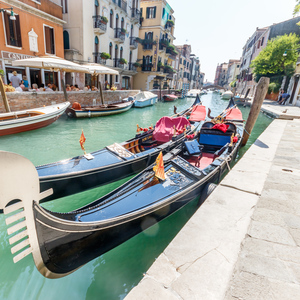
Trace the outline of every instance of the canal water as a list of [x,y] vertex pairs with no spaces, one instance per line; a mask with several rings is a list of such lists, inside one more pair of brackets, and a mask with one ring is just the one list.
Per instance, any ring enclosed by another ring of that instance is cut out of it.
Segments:
[[[0,300],[41,299],[45,300],[62,299],[93,299],[108,300],[123,299],[134,286],[142,279],[143,275],[197,209],[197,201],[193,201],[181,210],[100,257],[95,259],[68,276],[60,279],[46,279],[36,270],[31,254],[14,265],[8,241],[4,216],[0,214]],[[29,159],[36,165],[57,161],[82,154],[79,142],[82,129],[86,138],[85,148],[87,152],[91,152],[111,144],[129,139],[135,135],[137,124],[141,127],[147,127],[155,124],[160,117],[173,114],[173,106],[176,105],[178,112],[188,107],[193,103],[194,99],[179,99],[172,103],[159,102],[153,106],[141,109],[134,108],[123,114],[92,119],[70,119],[65,115],[48,127],[34,131],[8,136],[0,137],[0,150],[11,151],[22,155]],[[42,204],[49,209],[62,212],[72,210],[92,201],[107,193],[129,179],[129,178],[114,183],[75,195]],[[209,93],[200,97],[205,107],[210,107],[214,116],[219,114],[227,105],[229,101],[222,100],[218,94]],[[261,113],[257,121],[247,145],[240,150],[238,157],[242,155],[271,122],[271,118]],[[241,107],[244,119],[247,119],[250,109],[249,107]]]

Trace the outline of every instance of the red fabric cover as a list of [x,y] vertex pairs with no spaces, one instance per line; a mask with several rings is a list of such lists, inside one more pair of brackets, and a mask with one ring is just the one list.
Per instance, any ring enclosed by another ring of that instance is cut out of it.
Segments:
[[243,117],[241,111],[237,108],[232,108],[234,109],[230,109],[227,114],[225,118],[227,120],[243,120]]
[[188,120],[186,118],[182,117],[170,118],[172,117],[162,117],[156,124],[153,134],[153,138],[159,142],[167,142],[171,140],[174,133],[174,124],[176,129],[176,130],[180,130],[184,128],[185,125],[186,127],[190,126],[190,124]]
[[236,143],[238,141],[238,137],[236,136],[234,136],[233,141],[233,143]]
[[206,116],[206,107],[202,105],[197,105],[195,106],[194,106],[189,119],[191,121],[197,122],[205,120]]
[[225,133],[229,127],[230,126],[223,123],[219,123],[221,124],[215,124],[212,128],[212,129],[216,129],[220,130]]

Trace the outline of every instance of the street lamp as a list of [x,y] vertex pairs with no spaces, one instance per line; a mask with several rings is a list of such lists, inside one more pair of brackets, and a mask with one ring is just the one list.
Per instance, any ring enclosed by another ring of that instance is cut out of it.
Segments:
[[9,8],[0,8],[0,12],[4,12],[7,10],[5,9],[10,9],[11,11],[10,16],[10,20],[15,21],[16,19],[15,14],[14,16],[13,8],[11,7]]

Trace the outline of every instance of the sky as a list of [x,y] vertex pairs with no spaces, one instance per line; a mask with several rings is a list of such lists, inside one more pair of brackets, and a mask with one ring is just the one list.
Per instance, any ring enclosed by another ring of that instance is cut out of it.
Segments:
[[175,23],[175,45],[190,44],[192,48],[192,53],[199,57],[201,65],[201,72],[205,72],[205,80],[213,82],[217,65],[230,60],[228,59],[240,59],[242,53],[242,49],[248,39],[255,31],[257,27],[261,28],[293,18],[293,11],[296,1],[292,0],[222,0],[167,0],[174,11]]

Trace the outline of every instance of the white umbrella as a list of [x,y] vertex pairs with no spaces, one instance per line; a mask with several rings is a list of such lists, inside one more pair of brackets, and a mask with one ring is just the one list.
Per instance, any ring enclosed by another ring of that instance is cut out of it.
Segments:
[[90,63],[82,65],[81,66],[86,68],[90,70],[88,71],[91,73],[97,74],[95,75],[101,74],[118,75],[119,75],[119,72],[115,70],[105,66],[95,63]]
[[81,65],[75,63],[56,56],[40,56],[42,57],[37,57],[26,59],[22,59],[13,61],[12,64],[14,66],[29,67],[36,68],[40,68],[47,69],[53,71],[75,72],[79,72],[90,73],[89,69],[86,68]]

